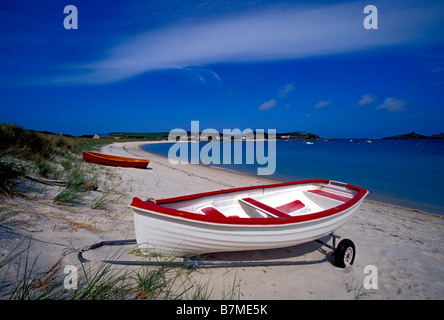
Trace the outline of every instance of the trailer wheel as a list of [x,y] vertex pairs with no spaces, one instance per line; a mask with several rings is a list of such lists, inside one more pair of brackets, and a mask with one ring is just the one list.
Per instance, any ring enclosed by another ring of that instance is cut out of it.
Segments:
[[334,252],[334,257],[335,265],[340,268],[345,268],[345,267],[353,265],[356,253],[356,249],[354,244],[351,240],[347,239],[343,239],[338,245],[335,251]]

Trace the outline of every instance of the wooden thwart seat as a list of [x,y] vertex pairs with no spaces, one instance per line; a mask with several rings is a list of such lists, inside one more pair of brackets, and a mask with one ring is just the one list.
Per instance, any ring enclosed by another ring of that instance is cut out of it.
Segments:
[[276,207],[276,209],[283,212],[287,214],[289,214],[300,209],[304,208],[305,206],[300,200],[296,200],[289,203]]
[[322,190],[316,189],[318,190],[308,190],[308,192],[322,196],[326,197],[343,202],[347,202],[353,198],[351,198],[347,197],[332,193]]
[[[282,219],[291,217],[290,213],[296,211],[305,207],[305,206],[300,200],[296,200],[286,204],[279,206],[275,208],[267,205],[261,202],[251,198],[244,198],[239,200],[240,201],[268,215],[275,218],[280,218]],[[216,218],[240,218],[237,216],[226,216],[215,208],[213,207],[207,207],[200,209],[200,212],[208,216]]]
[[275,208],[269,206],[261,202],[251,198],[244,198],[239,200],[240,201],[266,214],[270,216],[283,219],[292,217],[288,214],[304,207],[306,206],[300,201],[298,200],[280,206]]
[[216,218],[226,218],[226,216],[219,211],[213,207],[206,207],[199,210],[207,216],[210,216]]
[[226,216],[215,208],[213,207],[206,207],[201,209],[200,208],[200,212],[208,216],[215,218],[240,218],[240,217],[236,215]]

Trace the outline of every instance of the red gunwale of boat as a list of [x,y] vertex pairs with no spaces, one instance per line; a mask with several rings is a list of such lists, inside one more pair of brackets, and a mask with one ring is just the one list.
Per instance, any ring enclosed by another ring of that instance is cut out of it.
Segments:
[[131,207],[177,218],[202,222],[220,224],[243,225],[273,225],[306,222],[326,217],[340,213],[352,207],[367,195],[368,191],[363,188],[347,184],[347,188],[359,191],[355,196],[339,206],[319,212],[297,216],[290,216],[287,218],[251,218],[229,217],[222,217],[210,215],[204,215],[170,208],[161,206],[163,204],[176,202],[214,195],[242,191],[265,188],[288,186],[300,184],[321,183],[330,184],[330,180],[316,179],[312,180],[308,180],[275,184],[228,189],[216,191],[195,194],[177,197],[152,201],[143,201],[135,196],[130,206]]
[[145,168],[149,165],[149,160],[124,157],[104,154],[86,151],[83,151],[83,159],[87,162],[97,163],[100,164],[112,166],[130,167],[141,168]]

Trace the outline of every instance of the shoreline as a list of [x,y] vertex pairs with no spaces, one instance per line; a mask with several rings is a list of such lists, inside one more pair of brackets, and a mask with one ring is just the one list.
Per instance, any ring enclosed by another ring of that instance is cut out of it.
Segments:
[[[436,212],[432,212],[427,210],[427,208],[433,206],[427,203],[411,202],[407,201],[407,200],[390,197],[384,195],[374,194],[370,191],[369,195],[367,196],[366,201],[371,201],[393,206],[417,211],[419,213],[424,214],[435,215],[439,217],[444,217],[444,215]],[[225,168],[221,166],[214,165],[194,164],[188,164],[191,165],[196,165],[223,171],[251,177],[256,177],[264,180],[264,182],[274,183],[283,182],[287,182],[290,180],[286,180],[275,178],[274,179],[266,176],[258,176],[253,174],[230,168]],[[151,156],[152,155],[163,158],[168,160],[168,157],[149,152],[142,149],[142,145],[150,144],[169,143],[174,143],[176,142],[164,141],[146,141],[144,142],[129,142],[136,144],[141,151]]]

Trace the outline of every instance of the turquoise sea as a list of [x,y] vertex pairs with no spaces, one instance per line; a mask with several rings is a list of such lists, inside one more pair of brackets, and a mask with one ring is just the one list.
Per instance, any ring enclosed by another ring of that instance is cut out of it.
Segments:
[[[276,169],[274,174],[266,177],[286,181],[320,178],[340,181],[366,188],[370,191],[369,199],[395,204],[444,215],[444,140],[371,140],[367,143],[368,139],[358,140],[346,140],[313,141],[313,144],[308,144],[304,141],[276,141]],[[268,164],[246,164],[245,150],[246,142],[212,142],[220,145],[221,157],[221,163],[223,155],[223,144],[231,144],[231,159],[233,160],[234,143],[241,144],[243,148],[243,159],[242,164],[216,164],[210,165],[251,174],[257,174],[257,168]],[[168,157],[168,151],[174,144],[166,143],[164,144],[148,144],[141,147],[146,151]],[[209,142],[200,142],[199,146],[200,150]],[[188,153],[191,154],[191,143],[189,143]],[[269,152],[265,147],[265,158]]]

